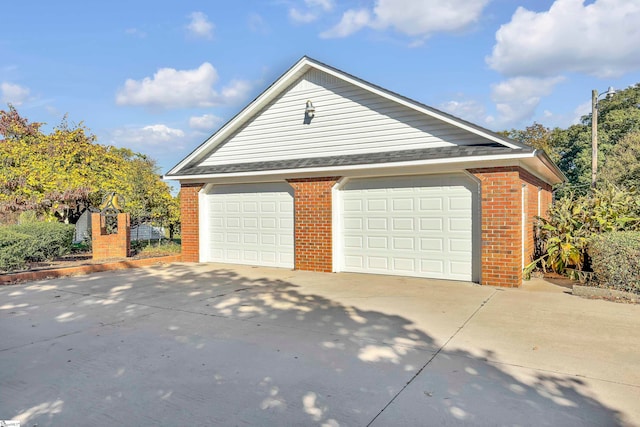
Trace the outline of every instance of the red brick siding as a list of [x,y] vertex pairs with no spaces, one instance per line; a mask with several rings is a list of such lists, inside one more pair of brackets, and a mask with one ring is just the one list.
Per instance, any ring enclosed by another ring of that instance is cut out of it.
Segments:
[[522,279],[521,217],[522,213],[521,181],[519,175],[519,168],[514,167],[472,169],[468,171],[481,181],[481,284],[508,287],[515,287],[520,286]]
[[294,215],[295,269],[302,270],[332,272],[332,188],[340,177],[323,177],[321,178],[308,178],[287,180],[294,189]]
[[92,221],[92,255],[93,259],[123,258],[130,256],[130,216],[126,213],[120,213],[117,217],[117,234],[106,234],[105,217],[97,213],[92,213],[91,219]]
[[182,260],[185,262],[199,262],[199,202],[198,195],[204,184],[182,184],[180,191],[181,215],[181,246]]
[[546,215],[547,208],[551,200],[551,186],[523,169],[515,167],[504,167],[473,169],[468,170],[481,181],[481,284],[506,287],[519,287],[522,282],[523,255],[522,240],[523,185],[525,189],[524,207],[525,217],[524,262],[528,263],[531,259],[534,249],[534,228],[535,218],[538,214],[538,187],[542,188],[541,201],[541,216]]

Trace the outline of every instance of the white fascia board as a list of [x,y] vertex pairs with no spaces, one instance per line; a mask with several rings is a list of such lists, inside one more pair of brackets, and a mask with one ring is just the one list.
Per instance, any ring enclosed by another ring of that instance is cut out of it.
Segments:
[[[169,175],[180,170],[183,167],[204,152],[213,148],[225,140],[225,138],[235,131],[241,126],[258,111],[270,102],[285,87],[290,84],[306,72],[311,65],[311,61],[306,57],[304,57],[299,61],[247,106],[215,133],[166,174]],[[166,179],[180,179],[182,178],[166,177]]]
[[[192,181],[215,180],[220,178],[263,177],[269,176],[288,177],[299,177],[302,175],[315,175],[319,176],[342,175],[346,172],[353,171],[381,171],[386,169],[399,168],[407,168],[437,165],[463,165],[467,168],[490,167],[495,165],[485,165],[489,162],[494,163],[502,161],[511,164],[517,164],[518,160],[530,159],[535,157],[535,152],[525,153],[504,155],[478,156],[435,159],[411,161],[354,165],[331,167],[303,168],[274,170],[264,171],[253,171],[233,173],[173,176],[168,178],[181,181]],[[505,166],[502,163],[495,166]]]

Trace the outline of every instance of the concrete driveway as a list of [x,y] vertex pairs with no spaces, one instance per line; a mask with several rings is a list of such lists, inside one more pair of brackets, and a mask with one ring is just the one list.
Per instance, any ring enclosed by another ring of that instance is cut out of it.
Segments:
[[576,298],[543,281],[531,282],[522,289],[504,290],[465,283],[357,274],[327,274],[215,264],[176,264],[168,266],[89,275],[0,288],[0,419],[21,420],[22,426],[129,425],[321,425],[325,426],[472,425],[640,425],[640,306]]

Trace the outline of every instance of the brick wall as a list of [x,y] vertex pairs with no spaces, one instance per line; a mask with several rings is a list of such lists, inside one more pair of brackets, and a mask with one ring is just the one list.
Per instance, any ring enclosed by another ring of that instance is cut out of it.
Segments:
[[[522,283],[522,264],[530,262],[534,251],[534,230],[535,218],[538,214],[538,187],[542,190],[540,198],[541,204],[540,214],[544,216],[551,201],[551,186],[519,167],[498,167],[494,168],[471,169],[468,171],[481,180],[481,284],[508,287],[519,287]],[[522,224],[523,208],[525,213],[524,238],[524,260],[523,257],[522,238],[523,228]],[[525,188],[524,207],[522,193]]]
[[295,269],[328,272],[332,272],[332,188],[340,177],[324,177],[287,180],[294,189],[294,209],[295,221],[294,230],[295,252]]
[[182,258],[184,262],[199,262],[199,203],[198,194],[204,184],[182,184],[180,191],[181,217],[181,246]]
[[517,166],[494,168],[473,169],[468,171],[480,179],[481,186],[481,284],[497,286],[514,287],[520,286],[522,279],[521,218],[522,214],[521,205],[521,183]]
[[111,234],[107,234],[105,217],[98,213],[92,213],[91,217],[92,225],[92,255],[93,259],[123,258],[130,256],[130,216],[126,213],[121,213],[117,215],[117,233]]

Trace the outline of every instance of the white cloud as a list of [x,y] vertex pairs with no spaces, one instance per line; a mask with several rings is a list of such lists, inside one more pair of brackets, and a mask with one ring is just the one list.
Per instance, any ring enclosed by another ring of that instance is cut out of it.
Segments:
[[334,0],[304,0],[307,10],[303,11],[295,7],[289,8],[289,15],[290,19],[297,23],[301,23],[304,24],[312,22],[316,20],[324,13],[332,11],[335,5]]
[[372,21],[369,11],[365,9],[355,10],[351,9],[346,11],[343,15],[341,21],[336,25],[330,29],[321,33],[320,36],[323,38],[340,38],[348,36],[358,31],[364,27],[371,25]]
[[262,16],[256,13],[249,14],[248,22],[248,26],[251,31],[255,33],[264,34],[269,33],[269,27],[267,23]]
[[491,55],[487,59],[487,63],[494,69],[506,75],[554,76],[566,71],[579,72],[600,77],[616,77],[630,71],[640,69],[640,26],[640,2],[636,0],[597,0],[585,6],[584,0],[556,0],[546,12],[533,12],[520,6],[507,24],[502,25],[496,34],[496,42]]
[[130,28],[125,30],[125,34],[136,37],[141,38],[145,38],[147,35],[147,33],[137,28]]
[[301,23],[309,23],[314,21],[318,18],[317,14],[309,11],[305,12],[302,12],[295,8],[291,8],[289,11],[289,16],[294,22]]
[[484,106],[475,100],[458,101],[452,100],[440,105],[441,109],[455,116],[474,123],[481,123],[486,121],[486,110]]
[[234,80],[227,86],[222,88],[220,93],[214,89],[214,85],[218,80],[218,73],[210,63],[206,62],[195,69],[189,70],[178,70],[171,68],[161,68],[151,77],[146,77],[141,80],[127,79],[123,87],[118,90],[115,101],[119,105],[136,105],[167,108],[208,107],[232,103],[242,100],[251,87],[250,83],[240,80]]
[[19,106],[25,102],[29,98],[30,90],[25,87],[20,85],[7,82],[2,82],[0,85],[0,103],[5,104],[10,103],[16,106]]
[[183,148],[185,134],[182,130],[171,128],[163,124],[155,124],[137,128],[124,128],[116,129],[111,132],[111,139],[116,145],[129,147],[144,148],[155,148],[160,147],[174,149],[179,149]]
[[208,19],[207,15],[202,12],[194,12],[189,15],[191,20],[186,28],[192,36],[199,38],[212,39],[214,26]]
[[205,131],[212,131],[222,120],[221,118],[211,114],[205,114],[201,116],[196,116],[190,117],[189,122],[189,126],[193,129]]
[[309,7],[314,8],[312,7],[317,7],[325,11],[331,11],[334,7],[335,5],[333,0],[305,0],[305,4]]
[[489,0],[377,0],[371,13],[368,9],[350,9],[345,12],[341,20],[337,25],[321,34],[324,38],[345,37],[365,27],[381,30],[391,28],[401,33],[414,37],[427,37],[434,32],[453,32],[462,30],[477,21]]
[[574,109],[573,114],[570,124],[577,124],[581,122],[581,117],[591,113],[592,105],[592,101],[590,100],[584,102],[580,104]]
[[496,119],[492,118],[489,121],[496,127],[512,127],[521,125],[530,120],[533,116],[537,107],[540,103],[541,97],[549,95],[557,84],[565,79],[561,77],[541,78],[525,77],[520,76],[506,80],[497,84],[492,85],[492,99],[496,104],[496,109],[499,115]]

